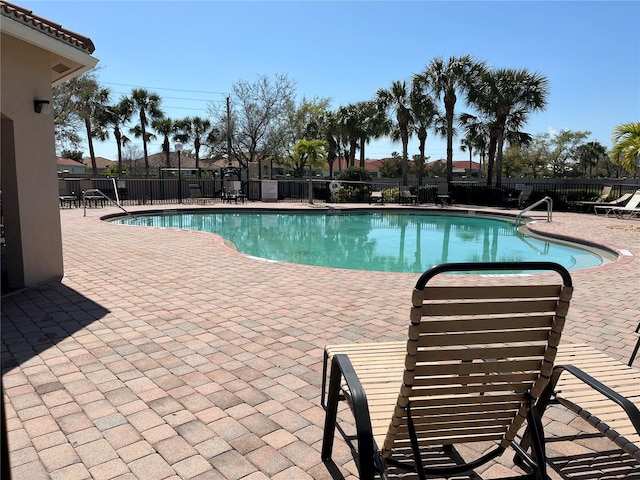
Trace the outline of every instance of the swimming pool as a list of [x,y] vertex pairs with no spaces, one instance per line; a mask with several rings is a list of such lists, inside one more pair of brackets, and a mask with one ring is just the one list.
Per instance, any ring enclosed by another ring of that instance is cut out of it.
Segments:
[[374,271],[420,273],[437,264],[448,262],[512,261],[553,261],[573,270],[600,266],[605,259],[590,249],[527,235],[519,231],[512,222],[489,217],[414,213],[331,212],[219,211],[171,211],[116,218],[111,221],[122,224],[198,230],[215,233],[234,244],[239,252],[268,260],[328,267]]

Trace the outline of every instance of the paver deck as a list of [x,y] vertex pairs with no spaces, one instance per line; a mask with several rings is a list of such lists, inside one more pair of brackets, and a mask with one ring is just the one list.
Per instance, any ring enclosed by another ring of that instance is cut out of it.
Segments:
[[[352,271],[264,261],[235,252],[217,236],[202,232],[116,225],[102,222],[100,217],[117,209],[89,209],[85,218],[80,209],[61,209],[65,268],[64,279],[2,297],[2,365],[11,467],[14,479],[249,479],[356,479],[358,474],[350,449],[338,437],[332,463],[324,464],[319,457],[324,415],[320,403],[322,350],[326,344],[402,339],[406,335],[411,289],[419,275]],[[633,331],[639,320],[640,222],[585,214],[555,213],[553,223],[537,222],[531,229],[577,237],[623,252],[620,260],[599,268],[571,272],[576,286],[563,341],[587,343],[626,362],[635,341]],[[552,478],[639,478],[638,465],[580,418],[557,406],[545,415]],[[507,456],[480,472],[485,479],[516,470]],[[264,204],[268,208],[279,208],[282,204]],[[315,207],[287,204],[302,209]]]

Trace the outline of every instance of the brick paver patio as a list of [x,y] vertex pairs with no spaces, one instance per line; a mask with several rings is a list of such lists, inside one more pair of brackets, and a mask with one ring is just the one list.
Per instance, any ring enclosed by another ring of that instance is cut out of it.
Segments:
[[[89,209],[86,219],[79,208],[61,210],[64,247],[65,279],[2,297],[2,365],[11,467],[14,480],[113,479],[356,479],[358,473],[350,449],[338,436],[332,463],[323,463],[319,456],[324,414],[320,401],[322,347],[329,343],[402,339],[406,333],[411,289],[419,275],[352,271],[269,262],[245,256],[226,246],[220,237],[201,232],[114,225],[100,221],[100,216],[118,209]],[[640,222],[584,214],[554,213],[553,223],[537,222],[533,229],[608,245],[623,253],[620,260],[602,267],[572,272],[576,288],[563,341],[586,342],[626,362],[635,341],[633,331],[640,319],[638,296]],[[545,415],[552,478],[639,478],[637,464],[580,418],[557,406]],[[509,454],[480,472],[485,479],[516,471]],[[311,208],[304,203],[287,207]]]

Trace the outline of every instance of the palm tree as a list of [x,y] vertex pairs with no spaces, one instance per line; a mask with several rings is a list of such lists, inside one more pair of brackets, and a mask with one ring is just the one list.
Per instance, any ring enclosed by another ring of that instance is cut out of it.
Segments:
[[320,167],[326,158],[326,152],[327,144],[325,140],[315,139],[308,140],[306,139],[300,139],[293,148],[293,157],[298,166],[299,172],[302,173],[306,164],[308,165],[309,173],[308,179],[309,199],[309,203],[313,205],[312,169],[314,168]]
[[354,104],[349,104],[345,106],[340,106],[337,112],[337,119],[341,135],[346,141],[349,147],[349,150],[347,155],[347,166],[350,167],[354,165],[355,161],[355,153],[357,148],[358,134],[356,112],[356,108]]
[[162,118],[163,114],[160,108],[161,98],[158,94],[149,92],[145,89],[132,89],[131,98],[133,104],[134,112],[138,112],[139,116],[139,124],[130,130],[138,138],[142,138],[145,166],[145,176],[149,177],[149,168],[147,144],[152,135],[146,131],[150,124],[154,119]]
[[199,177],[200,175],[200,150],[207,137],[210,135],[212,127],[210,120],[197,116],[193,117],[188,117],[181,121],[176,122],[176,127],[178,131],[175,139],[183,143],[189,143],[193,140],[194,149],[196,164],[195,164]]
[[109,99],[110,93],[109,89],[100,87],[96,78],[92,75],[83,75],[70,81],[71,85],[73,109],[79,118],[83,121],[86,131],[89,150],[92,166],[93,174],[97,176],[97,167],[93,142],[94,138],[102,139],[106,138],[105,133],[100,124],[100,120],[102,116],[103,106]]
[[454,110],[457,99],[456,92],[462,92],[467,95],[474,90],[479,77],[486,69],[485,64],[475,60],[470,54],[459,57],[450,57],[447,63],[439,57],[432,60],[423,73],[417,76],[418,82],[431,90],[438,98],[442,97],[444,102],[447,134],[447,181],[451,182],[453,178],[453,156]]
[[[525,69],[497,69],[483,73],[481,84],[472,90],[469,95],[469,102],[477,107],[480,112],[487,116],[491,125],[490,134],[489,162],[491,168],[492,154],[492,146],[491,142],[495,142],[496,152],[495,162],[496,166],[496,187],[501,188],[502,166],[502,154],[508,125],[513,133],[526,123],[528,113],[544,109],[546,105],[548,92],[548,79],[540,73],[533,73]],[[488,175],[487,184],[491,185],[491,177]]]
[[389,131],[384,113],[379,109],[377,103],[373,101],[362,101],[339,107],[337,114],[337,122],[341,135],[345,137],[349,145],[348,162],[348,166],[353,167],[355,164],[355,152],[360,147],[360,167],[364,168],[365,164],[365,144],[369,142],[372,138],[379,138]]
[[373,139],[380,138],[391,131],[391,125],[384,111],[381,109],[376,101],[365,101],[357,103],[359,111],[358,111],[360,159],[360,167],[365,169],[365,145]]
[[[418,138],[419,142],[418,168],[417,169],[419,185],[422,185],[422,181],[424,173],[424,167],[426,159],[425,155],[426,143],[428,135],[428,131],[435,125],[440,124],[443,118],[437,107],[435,100],[429,95],[424,92],[414,77],[410,94],[410,107],[413,114],[413,130]],[[436,126],[436,134],[441,131]]]
[[[105,107],[103,112],[103,116],[101,122],[105,127],[111,127],[113,131],[116,142],[118,154],[118,176],[120,176],[123,170],[122,159],[122,148],[129,142],[129,138],[122,133],[122,127],[131,120],[133,112],[133,106],[129,98],[123,97],[118,103]],[[105,131],[105,139],[108,135]]]
[[606,149],[603,145],[596,141],[592,141],[584,144],[577,147],[576,152],[583,170],[583,177],[587,177],[587,166],[589,169],[590,175],[592,176],[594,164],[596,167],[596,176],[598,172],[598,161],[606,155]]
[[336,113],[327,110],[318,118],[318,129],[320,133],[324,138],[327,143],[327,155],[326,157],[329,169],[329,177],[333,178],[334,159],[338,158],[338,151],[339,147],[337,137],[338,133],[337,118]]
[[394,114],[395,112],[396,124],[402,144],[402,177],[403,185],[407,185],[408,181],[408,146],[410,131],[413,121],[410,105],[410,95],[405,81],[394,81],[389,89],[379,89],[376,94],[377,101],[383,110],[391,109]]
[[151,125],[163,138],[162,150],[165,155],[166,163],[166,168],[171,168],[171,152],[170,137],[177,132],[177,124],[170,118],[157,118],[152,120]]
[[640,122],[632,122],[618,125],[614,130],[612,138],[613,148],[611,153],[611,157],[614,162],[620,164],[623,168],[629,172],[635,172],[637,168],[640,157]]
[[479,176],[481,176],[482,169],[485,159],[488,143],[490,125],[473,115],[464,113],[459,116],[459,123],[463,131],[464,135],[462,142],[461,149],[463,152],[468,147],[470,158],[470,169],[472,160],[472,151],[475,149],[480,158],[480,165]]

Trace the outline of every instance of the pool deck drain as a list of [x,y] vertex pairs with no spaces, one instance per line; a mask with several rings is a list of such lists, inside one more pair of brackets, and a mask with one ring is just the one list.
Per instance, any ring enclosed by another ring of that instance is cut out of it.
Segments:
[[[259,261],[226,247],[220,237],[203,232],[116,226],[100,221],[100,217],[118,209],[89,209],[85,219],[79,209],[61,210],[66,278],[2,298],[2,360],[11,465],[14,479],[136,479],[356,479],[358,473],[351,453],[342,439],[337,439],[333,466],[319,460],[324,412],[319,404],[323,347],[330,343],[402,339],[406,334],[411,290],[418,274],[363,272]],[[640,319],[637,284],[640,235],[631,229],[616,228],[634,225],[634,221],[590,215],[558,212],[552,223],[536,222],[535,231],[578,238],[632,254],[601,267],[571,272],[576,286],[563,342],[585,342],[626,362],[635,341],[633,331]],[[552,479],[607,471],[608,478],[635,478],[638,463],[629,464],[626,457],[585,422],[561,408],[554,406],[545,417]],[[515,471],[510,454],[479,472],[485,479]],[[286,204],[287,208],[306,209],[306,204]],[[284,204],[264,204],[265,208],[280,208]]]

